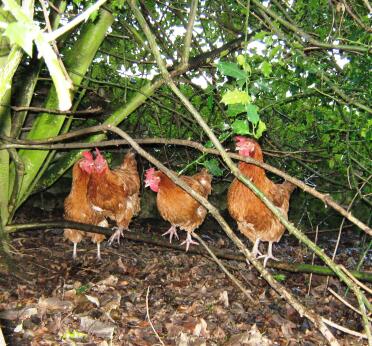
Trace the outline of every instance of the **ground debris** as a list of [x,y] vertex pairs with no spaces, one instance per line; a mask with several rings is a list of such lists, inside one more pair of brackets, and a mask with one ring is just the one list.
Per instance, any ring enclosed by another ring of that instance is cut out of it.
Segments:
[[[18,266],[28,273],[33,273],[34,278],[28,285],[14,277],[0,276],[0,324],[8,345],[54,345],[58,344],[115,345],[139,346],[160,344],[159,337],[166,346],[238,345],[325,345],[324,339],[311,325],[273,291],[254,269],[235,261],[226,262],[230,269],[250,290],[257,303],[252,305],[209,258],[143,244],[126,241],[117,249],[102,246],[102,262],[96,263],[96,247],[88,241],[79,244],[78,263],[71,260],[71,244],[63,241],[62,235],[55,232],[44,237],[39,233],[33,233],[18,240],[14,239],[12,246],[24,256],[15,259]],[[286,274],[285,285],[308,306],[324,316],[357,331],[362,330],[359,316],[330,295],[324,295],[325,279],[314,275],[312,289],[307,296],[308,274]],[[333,330],[342,345],[360,345],[364,342]],[[331,288],[342,294],[344,288],[335,280],[330,280]],[[229,240],[219,241],[220,247],[228,246]],[[358,306],[349,296],[350,304]]]

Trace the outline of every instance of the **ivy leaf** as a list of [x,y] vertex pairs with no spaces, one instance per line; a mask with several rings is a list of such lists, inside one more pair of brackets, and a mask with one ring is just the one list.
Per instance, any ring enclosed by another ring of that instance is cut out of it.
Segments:
[[246,72],[239,67],[236,63],[225,62],[221,62],[217,64],[217,68],[221,71],[221,73],[225,75],[233,78],[237,80],[245,80],[248,76]]
[[11,43],[15,43],[21,47],[31,58],[32,54],[33,40],[35,35],[34,33],[27,24],[20,22],[13,22],[8,25],[4,33],[4,35],[8,37]]
[[249,121],[256,125],[259,120],[258,108],[256,105],[250,104],[248,105],[246,105],[245,108],[247,113],[247,117]]
[[265,77],[269,77],[272,72],[272,66],[270,62],[266,61],[267,60],[263,61],[260,67],[262,72]]
[[265,123],[261,120],[260,120],[258,124],[257,128],[255,132],[255,135],[257,139],[261,137],[264,131],[266,131],[267,128]]
[[207,160],[203,162],[203,167],[204,165],[213,176],[222,176],[223,172],[221,168],[220,169],[219,161],[216,159],[210,159],[212,160]]
[[248,124],[246,120],[235,120],[233,124],[231,126],[235,134],[244,135],[252,133],[250,132]]
[[230,90],[226,92],[222,98],[221,102],[222,102],[226,105],[241,103],[242,104],[249,104],[251,100],[249,95],[244,91],[239,90],[237,89],[233,89],[235,90]]
[[246,109],[245,105],[239,103],[237,104],[231,104],[228,106],[227,113],[228,116],[233,117],[237,116],[237,115],[246,111]]

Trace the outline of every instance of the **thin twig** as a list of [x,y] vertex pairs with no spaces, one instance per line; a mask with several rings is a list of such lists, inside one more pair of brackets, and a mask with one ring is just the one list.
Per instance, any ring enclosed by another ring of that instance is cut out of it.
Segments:
[[342,270],[348,275],[350,279],[354,282],[360,287],[370,294],[372,294],[372,290],[368,287],[355,278],[343,265],[339,265]]
[[192,38],[192,34],[196,15],[198,6],[198,0],[192,0],[188,23],[185,37],[184,42],[183,52],[182,53],[181,64],[187,65],[189,60],[190,50]]
[[100,107],[90,109],[74,111],[64,111],[39,107],[28,107],[14,106],[9,107],[16,112],[22,111],[41,112],[51,114],[61,114],[63,115],[67,114],[84,115],[99,114],[103,112],[102,108]]
[[153,331],[157,337],[161,345],[165,346],[165,345],[154,327],[150,317],[149,308],[148,299],[150,290],[150,286],[148,286],[146,296],[146,316],[148,320]]
[[328,325],[345,333],[348,334],[352,335],[359,338],[367,339],[367,338],[366,334],[363,334],[350,329],[342,326],[326,318],[322,318],[323,321]]
[[[328,291],[332,294],[346,306],[355,312],[360,315],[362,315],[360,311],[353,306],[347,301],[344,299],[338,294],[335,291],[328,287]],[[369,316],[368,318],[371,322],[372,320]]]

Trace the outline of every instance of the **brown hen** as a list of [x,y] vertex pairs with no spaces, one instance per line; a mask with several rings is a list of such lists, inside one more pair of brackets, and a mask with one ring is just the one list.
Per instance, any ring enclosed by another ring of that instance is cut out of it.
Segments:
[[139,195],[140,185],[140,181],[137,168],[137,163],[135,159],[135,154],[132,150],[126,154],[121,165],[113,170],[110,169],[105,158],[101,154],[96,148],[96,158],[94,162],[94,167],[88,189],[88,197],[94,210],[116,222],[118,227],[116,231],[111,237],[109,241],[110,245],[115,239],[119,242],[124,230],[128,230],[129,225],[133,217],[139,213],[140,209],[140,199]]
[[[75,163],[72,172],[72,185],[71,190],[64,202],[64,217],[66,220],[84,223],[106,227],[108,226],[106,219],[92,208],[87,196],[88,186],[94,163],[92,154],[88,151],[83,153],[84,158]],[[73,242],[73,259],[77,259],[77,245],[83,238],[86,234],[92,241],[97,244],[97,259],[101,261],[100,244],[105,238],[105,236],[101,234],[91,233],[86,233],[82,231],[74,229],[64,229],[64,237]]]
[[[241,182],[235,178],[229,188],[227,198],[227,204],[230,215],[236,220],[239,229],[248,239],[254,243],[252,254],[255,256],[260,253],[258,248],[260,241],[265,241],[269,242],[267,255],[259,256],[264,258],[264,267],[269,259],[277,260],[272,253],[272,246],[273,242],[279,242],[282,236],[285,231],[285,227],[252,191]],[[288,213],[290,196],[296,186],[291,183],[286,181],[281,184],[276,184],[266,177],[265,170],[257,166],[240,161],[239,167],[240,171],[254,183],[266,196],[275,206],[279,208],[286,217]],[[263,162],[263,153],[258,143],[252,139],[238,136],[236,139],[237,143],[236,148],[242,156],[250,157],[258,161]]]
[[[157,193],[157,205],[159,212],[164,219],[171,223],[171,228],[162,235],[169,234],[171,242],[174,235],[178,240],[177,227],[187,232],[187,238],[181,245],[186,244],[186,251],[188,251],[190,244],[199,244],[191,238],[191,233],[202,224],[208,211],[198,202],[186,192],[178,186],[161,171],[157,171],[153,168],[149,168],[146,172],[145,186]],[[211,192],[211,183],[212,177],[205,168],[202,171],[192,176],[181,176],[179,177],[194,190],[206,198]]]

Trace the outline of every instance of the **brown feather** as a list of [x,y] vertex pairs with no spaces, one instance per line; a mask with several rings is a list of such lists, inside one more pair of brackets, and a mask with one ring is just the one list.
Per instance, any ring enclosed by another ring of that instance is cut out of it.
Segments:
[[[207,210],[198,202],[181,188],[175,184],[162,172],[158,171],[153,175],[160,177],[159,190],[157,194],[157,207],[162,217],[173,225],[177,226],[186,231],[191,232],[200,226],[204,220],[207,213]],[[201,172],[191,177],[187,176],[181,176],[180,178],[198,193],[205,197],[209,195],[211,191],[210,183],[212,178],[209,173],[205,172]]]
[[[285,227],[252,191],[237,179],[235,177],[228,191],[227,202],[229,213],[237,222],[240,231],[253,242],[257,240],[278,242],[285,231]],[[241,162],[239,165],[240,171],[254,183],[283,213],[287,217],[289,206],[289,202],[290,196],[295,187],[292,183],[288,182],[281,184],[276,184],[266,177],[265,170],[257,166]],[[262,151],[256,142],[256,149],[253,158],[262,162],[263,158]]]
[[137,164],[133,152],[128,152],[125,156],[122,164],[117,168],[113,170],[108,169],[101,174],[93,172],[91,176],[91,181],[88,190],[88,197],[92,205],[101,209],[102,214],[116,222],[118,226],[127,229],[132,218],[138,214],[140,210],[140,199],[139,195],[140,185],[140,181],[137,168]]
[[[105,219],[94,210],[93,210],[87,197],[87,191],[90,178],[89,174],[84,171],[80,168],[80,160],[73,166],[72,177],[72,185],[71,190],[64,202],[64,217],[66,220],[96,225],[100,224]],[[97,240],[93,242],[100,242],[104,240],[106,236],[92,233],[86,233],[82,231],[74,229],[64,229],[64,237],[75,243],[79,243],[85,235],[87,235]]]

